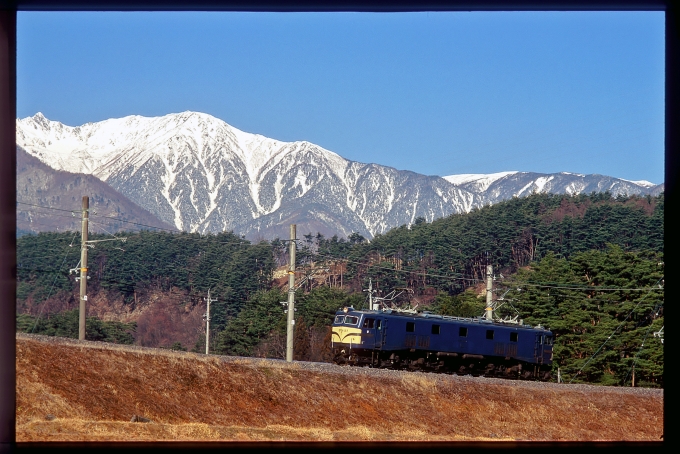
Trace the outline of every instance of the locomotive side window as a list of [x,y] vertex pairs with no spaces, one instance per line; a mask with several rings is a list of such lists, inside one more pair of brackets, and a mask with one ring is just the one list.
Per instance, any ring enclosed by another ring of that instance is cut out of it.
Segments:
[[467,337],[468,332],[468,328],[466,327],[460,327],[459,330],[459,336],[462,337]]
[[440,334],[440,325],[437,325],[433,324],[432,327],[432,334]]
[[413,322],[407,322],[406,325],[406,332],[414,332],[415,330],[415,323]]
[[367,318],[364,320],[363,327],[366,328],[370,328],[368,329],[374,328],[374,325],[375,319],[371,318]]
[[379,320],[376,320],[376,325],[375,325],[377,330],[380,330],[381,328],[381,319],[377,319]]
[[345,324],[354,325],[358,324],[359,318],[355,316],[345,316],[345,320],[344,322]]
[[487,330],[486,333],[486,339],[492,340],[494,337],[494,330]]
[[518,342],[518,333],[516,332],[511,332],[510,335],[510,341],[513,342]]
[[342,324],[344,320],[345,315],[336,315],[334,322],[336,324]]

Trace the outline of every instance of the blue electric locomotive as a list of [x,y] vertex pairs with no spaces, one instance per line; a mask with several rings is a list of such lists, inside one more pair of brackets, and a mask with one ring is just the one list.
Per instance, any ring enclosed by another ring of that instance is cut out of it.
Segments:
[[533,327],[524,324],[493,321],[482,318],[463,318],[422,313],[418,314],[391,310],[357,310],[347,308],[337,312],[332,328],[332,350],[336,364],[357,365],[478,375],[547,380],[551,377],[553,334],[542,326]]

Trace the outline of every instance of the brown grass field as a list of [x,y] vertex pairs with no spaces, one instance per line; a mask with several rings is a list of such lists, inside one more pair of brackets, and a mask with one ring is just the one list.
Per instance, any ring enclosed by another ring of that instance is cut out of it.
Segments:
[[[233,358],[16,334],[17,396],[16,442],[149,441],[428,441],[659,441],[663,434],[663,390],[540,383],[396,371],[381,371],[325,365],[311,366],[307,364],[249,358]],[[130,422],[133,414],[149,418],[151,422]]]

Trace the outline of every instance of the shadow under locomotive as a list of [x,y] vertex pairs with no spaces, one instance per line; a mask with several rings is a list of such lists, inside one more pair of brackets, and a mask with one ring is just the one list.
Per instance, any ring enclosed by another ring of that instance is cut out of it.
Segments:
[[350,307],[337,312],[332,328],[332,349],[335,363],[360,366],[427,371],[527,379],[549,380],[551,376],[553,334],[542,326],[533,327],[519,323],[510,323],[477,318],[462,318],[424,313],[420,314],[389,310],[355,310]]

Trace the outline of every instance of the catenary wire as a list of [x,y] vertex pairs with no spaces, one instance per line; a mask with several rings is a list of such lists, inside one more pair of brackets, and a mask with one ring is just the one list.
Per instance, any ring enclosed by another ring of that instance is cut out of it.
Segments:
[[[638,358],[640,355],[645,345],[646,340],[652,327],[652,323],[650,323],[646,331],[640,347],[633,360],[631,367],[628,372],[623,382],[623,384],[627,383],[628,379],[631,375],[631,373],[634,368]],[[662,303],[659,303],[654,309],[654,318],[652,318],[652,321],[657,317],[661,309]]]
[[[608,342],[619,330],[632,314],[635,310],[644,300],[652,292],[650,291],[642,298],[628,314],[626,317],[607,338],[593,355],[586,362],[577,372],[571,379],[569,383],[573,381],[575,377],[579,375],[586,366],[595,358]],[[656,283],[658,284],[664,279],[662,278]]]
[[[42,313],[43,310],[53,290],[55,284],[58,277],[58,275],[56,275],[54,280],[52,284],[49,292],[39,311],[38,316],[37,316],[31,332],[32,333],[34,332],[41,317]],[[68,250],[67,253],[64,257],[60,266],[61,267],[63,266],[66,260],[68,254]],[[75,239],[76,235],[75,234],[72,240],[71,239],[71,244]]]

